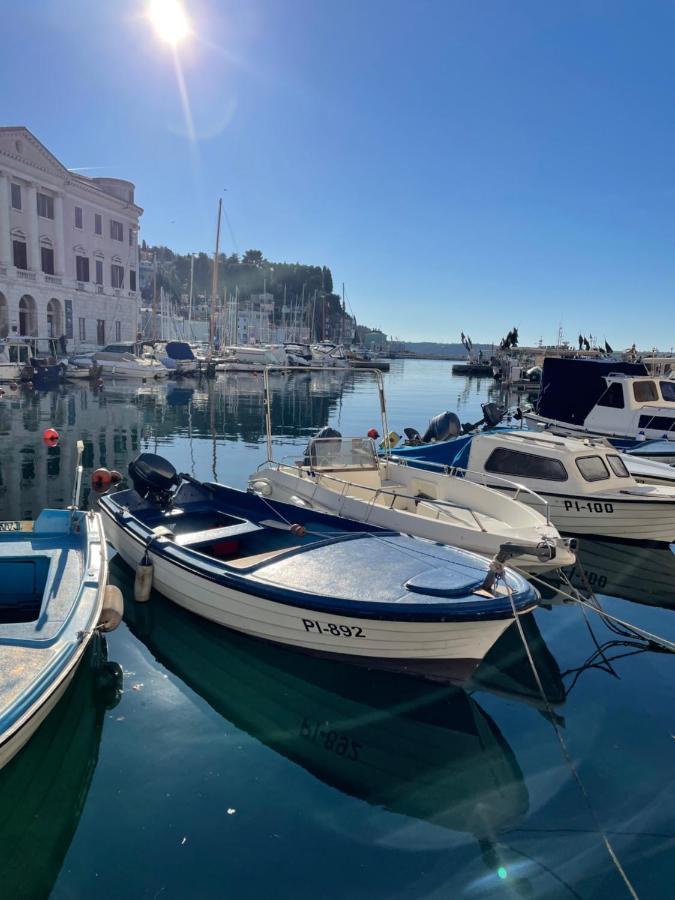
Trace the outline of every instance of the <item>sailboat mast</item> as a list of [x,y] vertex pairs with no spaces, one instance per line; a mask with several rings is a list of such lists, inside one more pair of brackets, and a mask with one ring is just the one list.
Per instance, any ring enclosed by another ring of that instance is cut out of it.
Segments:
[[218,268],[219,246],[222,206],[222,198],[219,198],[218,209],[216,239],[212,281],[211,313],[209,335],[210,351],[213,352],[213,348],[216,332],[216,302],[218,287]]

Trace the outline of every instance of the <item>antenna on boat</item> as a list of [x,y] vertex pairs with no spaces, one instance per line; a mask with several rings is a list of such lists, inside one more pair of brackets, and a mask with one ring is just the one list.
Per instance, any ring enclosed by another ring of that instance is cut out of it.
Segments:
[[267,445],[267,462],[272,461],[272,439],[271,416],[271,407],[269,385],[269,366],[265,366],[263,371],[264,387],[263,395],[265,422]]
[[81,439],[76,442],[77,458],[75,480],[73,489],[72,502],[69,508],[71,511],[71,528],[74,523],[79,506],[82,478],[83,473],[82,458],[84,450],[84,443]]

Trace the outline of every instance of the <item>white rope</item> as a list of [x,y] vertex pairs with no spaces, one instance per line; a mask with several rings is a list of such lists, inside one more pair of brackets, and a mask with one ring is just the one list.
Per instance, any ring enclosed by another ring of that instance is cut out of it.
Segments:
[[549,720],[557,736],[563,756],[578,786],[595,823],[609,856],[621,877],[631,897],[635,900],[639,900],[638,895],[620,862],[607,835],[601,825],[588,793],[574,764],[563,735],[555,719],[554,713],[543,687],[539,674],[524,633],[512,596],[512,591],[504,579],[514,618],[532,671],[543,702],[546,708]]

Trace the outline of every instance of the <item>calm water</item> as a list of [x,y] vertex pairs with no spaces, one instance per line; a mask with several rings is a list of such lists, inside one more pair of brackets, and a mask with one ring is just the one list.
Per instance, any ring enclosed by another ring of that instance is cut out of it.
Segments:
[[[108,638],[108,655],[124,668],[124,693],[115,708],[104,707],[90,668],[82,667],[69,693],[24,752],[0,773],[0,895],[9,897],[186,898],[337,898],[628,897],[601,841],[597,824],[565,762],[551,718],[537,690],[518,633],[508,630],[465,689],[343,666],[258,643],[209,625],[156,596],[144,607],[132,604],[130,572],[115,561],[111,575],[128,599],[125,623]],[[640,897],[671,897],[675,871],[674,659],[616,635],[595,615],[553,599],[524,624],[557,726],[564,737],[595,811]],[[244,487],[248,476],[265,458],[261,378],[242,375],[191,385],[111,383],[98,393],[78,384],[45,394],[6,394],[0,401],[0,518],[31,517],[48,505],[63,505],[71,492],[75,439],[85,439],[88,470],[101,465],[122,469],[141,448],[164,453],[183,471]],[[377,397],[366,372],[276,378],[272,404],[275,456],[295,455],[317,428],[329,423],[349,435],[380,426]],[[675,640],[675,556],[669,551],[587,542],[580,548],[584,569],[609,612]],[[450,363],[405,361],[384,376],[391,428],[424,427],[431,415],[448,408],[467,421],[477,420],[490,383],[450,377]],[[60,446],[45,448],[40,435],[50,425],[61,431]]]

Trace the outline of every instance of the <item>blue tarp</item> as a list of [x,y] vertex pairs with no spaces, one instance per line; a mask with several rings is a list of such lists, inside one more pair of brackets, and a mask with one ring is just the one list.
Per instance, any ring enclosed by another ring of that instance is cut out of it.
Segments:
[[169,358],[178,361],[191,360],[195,359],[194,355],[190,346],[187,342],[175,341],[171,341],[166,344],[166,353]]

